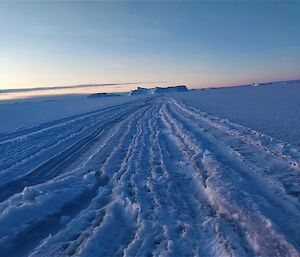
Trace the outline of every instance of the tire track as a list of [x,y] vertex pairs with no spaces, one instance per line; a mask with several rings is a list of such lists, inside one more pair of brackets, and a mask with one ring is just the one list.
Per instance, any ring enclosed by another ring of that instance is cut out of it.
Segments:
[[[252,195],[255,199],[248,198],[249,204],[255,200],[255,204],[251,207],[249,205],[245,207],[248,211],[252,209],[254,212],[258,212],[259,219],[263,220],[264,216],[269,217],[269,221],[277,222],[272,226],[276,226],[276,233],[271,226],[270,231],[265,233],[261,227],[260,231],[256,228],[252,232],[257,238],[260,233],[263,233],[261,239],[270,240],[267,242],[277,241],[278,247],[276,248],[261,246],[266,256],[281,256],[283,252],[290,252],[291,256],[296,253],[290,243],[297,244],[290,238],[297,238],[298,233],[294,226],[288,227],[284,219],[287,217],[292,220],[297,220],[298,214],[292,206],[283,205],[282,199],[274,197],[273,189],[263,186],[262,176],[256,177],[253,173],[253,166],[249,164],[249,160],[243,159],[241,154],[237,153],[231,148],[229,142],[232,142],[231,138],[228,139],[226,135],[222,137],[222,133],[218,130],[215,136],[209,126],[202,121],[198,123],[194,122],[191,123],[188,116],[180,116],[180,111],[176,109],[176,105],[171,105],[172,109],[171,113],[175,120],[184,125],[186,133],[192,134],[197,143],[206,149],[215,155],[213,163],[222,163],[218,169],[222,169],[222,176],[227,179],[232,177],[232,182],[231,186],[232,190],[241,190],[247,194]],[[276,218],[269,210],[272,202],[273,214],[276,208]],[[205,167],[208,177],[206,181],[210,180],[209,175],[212,171]],[[249,233],[251,225],[249,224],[250,227],[245,228],[244,225],[240,225],[244,230],[248,230]],[[236,174],[234,179],[231,174],[224,171],[230,169],[232,174]],[[245,224],[245,221],[241,221],[234,219],[237,223]],[[209,189],[214,190],[208,194],[213,194],[217,188]],[[266,233],[271,234],[270,238],[266,237]],[[230,210],[228,214],[232,215],[234,211]],[[193,123],[201,126],[200,128],[193,125]],[[253,245],[255,242],[248,242],[248,244]],[[218,184],[219,190],[221,190],[221,184]],[[206,164],[205,157],[202,163]],[[264,212],[259,214],[258,209]],[[241,212],[243,207],[239,204]],[[280,250],[279,246],[280,244],[283,248]],[[252,155],[251,161],[255,160]],[[261,166],[265,165],[258,161]],[[248,222],[255,217],[249,218]],[[227,144],[222,140],[226,139]],[[258,202],[261,206],[256,206]],[[245,213],[241,215],[247,216]],[[285,235],[282,238],[282,233]],[[258,218],[254,218],[257,220],[258,223]]]
[[[64,256],[125,256],[205,256],[209,257],[238,256],[299,256],[299,225],[300,209],[297,197],[289,192],[291,180],[284,178],[287,173],[295,174],[298,169],[250,140],[244,129],[240,133],[216,118],[211,118],[185,106],[169,97],[164,95],[143,100],[139,103],[123,105],[101,112],[89,113],[74,118],[82,123],[59,136],[54,134],[61,130],[48,131],[46,127],[26,132],[38,135],[35,139],[37,143],[36,154],[31,157],[38,162],[37,156],[41,153],[46,159],[46,152],[52,147],[44,143],[43,133],[53,132],[54,141],[67,147],[21,177],[17,177],[0,187],[1,196],[4,200],[0,205],[0,255],[41,257]],[[78,132],[76,142],[68,145],[66,140],[74,131]],[[50,125],[66,128],[74,121],[70,118],[64,122]],[[8,215],[24,218],[12,223]],[[20,153],[30,140],[30,135],[20,147]],[[40,150],[44,145],[47,151]],[[21,136],[17,131],[15,136]],[[295,192],[298,181],[295,182]]]
[[[29,252],[31,247],[36,243],[42,240],[38,237],[46,236],[50,233],[54,233],[61,230],[60,220],[63,216],[67,216],[72,222],[73,218],[76,221],[81,220],[82,216],[89,214],[96,211],[95,204],[104,204],[109,200],[108,196],[104,197],[102,188],[106,188],[108,181],[107,177],[101,175],[100,170],[96,170],[101,167],[101,163],[98,163],[99,159],[99,156],[95,156],[96,158],[90,158],[85,165],[90,168],[96,171],[97,184],[94,187],[82,192],[78,197],[69,202],[60,209],[58,209],[50,216],[46,216],[36,223],[31,225],[29,228],[30,230],[19,231],[19,235],[14,237],[14,239],[8,244],[12,247],[16,244],[18,247],[18,251],[15,251],[16,254],[20,253]],[[119,140],[121,141],[126,134],[134,132],[129,128],[134,122],[133,114],[132,114],[128,116],[127,115],[125,120],[118,120],[121,124],[119,129],[116,130],[120,136]],[[22,238],[26,233],[30,233],[38,238],[31,240],[30,244],[27,245],[22,243],[18,243],[18,239]],[[60,251],[65,249],[65,253],[71,254],[77,248],[73,246],[68,247],[65,245],[59,247]],[[101,209],[98,211],[94,220],[94,226],[97,226],[97,222],[100,222],[100,218],[103,214]],[[0,248],[0,252],[12,254],[13,248],[3,249]],[[106,143],[113,152],[115,146],[109,139]],[[125,130],[120,130],[130,122],[130,123],[127,127],[127,132],[122,135]],[[40,231],[39,227],[44,228],[43,233],[39,233]],[[105,158],[108,160],[110,156],[108,152]],[[84,233],[80,234],[82,240],[84,240]],[[73,234],[72,236],[74,241],[76,239]],[[48,256],[54,256],[51,252]],[[144,109],[143,107],[140,111],[141,113]],[[76,220],[78,213],[80,213],[78,218]],[[81,240],[77,239],[77,244]],[[39,257],[38,249],[36,253]],[[84,209],[83,213],[79,212]],[[90,225],[87,230],[91,229]],[[89,163],[93,161],[93,164]],[[45,256],[43,252],[42,256]],[[80,224],[78,225],[82,224],[82,220]]]

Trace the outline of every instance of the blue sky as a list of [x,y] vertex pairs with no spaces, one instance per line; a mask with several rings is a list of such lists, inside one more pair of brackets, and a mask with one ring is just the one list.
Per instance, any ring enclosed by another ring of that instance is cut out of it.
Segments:
[[258,2],[228,1],[204,2],[158,2],[0,2],[0,28],[1,32],[0,49],[0,89],[87,84],[92,83],[153,82],[165,81],[169,84],[186,84],[191,87],[235,85],[258,81],[282,80],[300,78],[300,2]]

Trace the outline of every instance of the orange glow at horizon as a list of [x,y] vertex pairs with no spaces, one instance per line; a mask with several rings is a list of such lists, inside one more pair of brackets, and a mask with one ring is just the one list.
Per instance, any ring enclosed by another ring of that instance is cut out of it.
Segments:
[[113,93],[122,92],[126,92],[135,88],[136,88],[136,85],[130,85],[126,86],[118,85],[114,85],[114,86],[92,87],[94,86],[82,88],[55,89],[30,91],[0,93],[0,100],[1,100],[24,99],[33,97],[44,96],[66,95],[71,94],[89,94],[101,92],[106,93],[112,92]]

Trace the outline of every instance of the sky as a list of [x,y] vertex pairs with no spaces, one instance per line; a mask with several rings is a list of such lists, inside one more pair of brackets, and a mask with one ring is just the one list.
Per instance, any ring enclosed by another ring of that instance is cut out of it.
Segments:
[[[174,2],[170,1],[164,2],[153,1],[149,2],[89,2],[85,1],[41,2],[4,2],[0,1],[0,89],[46,87],[87,84],[124,83],[142,82],[149,86],[176,84],[185,84],[191,88],[247,84],[248,83],[296,79],[300,79],[300,2],[292,1],[263,1],[230,1],[198,2],[194,1]],[[125,91],[136,86],[134,83],[116,87],[103,87],[103,91]]]

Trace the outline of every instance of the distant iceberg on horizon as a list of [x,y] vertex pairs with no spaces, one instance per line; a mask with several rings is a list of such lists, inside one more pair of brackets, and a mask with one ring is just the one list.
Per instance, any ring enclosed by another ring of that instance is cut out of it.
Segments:
[[187,87],[184,85],[179,85],[175,86],[163,87],[147,88],[137,87],[137,89],[133,90],[132,89],[129,93],[130,96],[135,95],[146,95],[144,94],[150,95],[167,93],[184,92],[188,91]]
[[107,97],[111,97],[120,96],[119,94],[109,93],[93,93],[95,94],[91,94],[87,97],[90,98],[98,98]]

